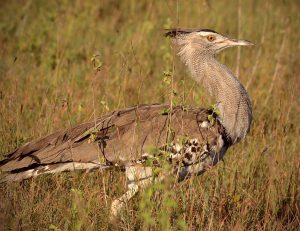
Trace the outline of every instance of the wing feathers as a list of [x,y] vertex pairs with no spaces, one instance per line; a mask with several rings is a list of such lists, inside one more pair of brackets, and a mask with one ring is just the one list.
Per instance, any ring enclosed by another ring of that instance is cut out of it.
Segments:
[[163,105],[156,104],[152,105],[142,105],[114,112],[99,118],[96,122],[96,129],[94,122],[90,122],[79,125],[73,128],[51,134],[47,136],[28,143],[12,152],[7,155],[7,159],[0,161],[0,170],[6,172],[33,168],[39,165],[60,164],[71,162],[86,163],[97,161],[103,163],[107,161],[112,163],[125,164],[126,162],[140,158],[147,146],[162,146],[166,144],[168,138],[177,139],[180,137],[185,136],[198,139],[205,143],[212,143],[219,136],[222,131],[221,126],[217,122],[208,129],[200,126],[202,122],[207,120],[208,111],[199,108],[187,109],[178,106],[173,108],[172,115],[170,114],[168,105]]

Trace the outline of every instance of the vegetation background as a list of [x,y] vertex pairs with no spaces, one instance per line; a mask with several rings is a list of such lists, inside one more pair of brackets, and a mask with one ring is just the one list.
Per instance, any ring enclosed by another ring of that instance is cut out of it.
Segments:
[[[260,1],[256,0],[208,1],[203,0],[153,1],[128,0],[124,1],[110,0],[93,1],[75,0],[1,0],[0,5],[0,153],[3,154],[31,140],[94,118],[115,109],[145,103],[173,101],[178,104],[210,106],[211,102],[203,90],[190,80],[183,64],[178,60],[169,40],[163,37],[163,29],[177,26],[210,28],[229,36],[248,39],[256,43],[255,47],[229,49],[218,56],[219,60],[227,65],[237,74],[248,90],[253,102],[254,112],[254,125],[246,140],[232,147],[226,155],[225,160],[203,175],[175,185],[171,183],[151,187],[128,204],[121,219],[112,226],[108,221],[109,207],[112,200],[124,192],[125,180],[121,172],[66,173],[0,186],[0,228],[4,230],[163,230],[299,230],[300,220],[300,155],[299,134],[300,108],[300,1],[284,0]],[[171,77],[165,74],[171,71]]]

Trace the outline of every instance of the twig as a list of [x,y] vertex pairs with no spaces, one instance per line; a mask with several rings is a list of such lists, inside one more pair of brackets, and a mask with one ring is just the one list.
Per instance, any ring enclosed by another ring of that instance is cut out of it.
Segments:
[[278,53],[278,58],[275,69],[270,86],[267,97],[266,98],[264,103],[264,107],[266,107],[267,103],[268,103],[274,87],[275,80],[276,80],[280,69],[282,65],[281,64],[281,59],[284,49],[286,41],[287,36],[286,31],[284,34],[283,32],[283,37],[280,49]]
[[267,15],[264,20],[263,31],[262,29],[262,34],[260,42],[260,46],[257,53],[255,58],[255,62],[253,66],[251,74],[251,78],[250,78],[245,86],[246,89],[248,89],[248,88],[252,82],[253,81],[254,75],[256,72],[259,62],[262,52],[262,44],[264,43],[265,39],[265,34],[267,26]]
[[[242,11],[241,8],[241,0],[238,0],[238,38],[240,38],[241,26]],[[242,47],[238,46],[236,60],[236,67],[235,74],[237,78],[239,76],[240,64],[240,60],[241,48]]]

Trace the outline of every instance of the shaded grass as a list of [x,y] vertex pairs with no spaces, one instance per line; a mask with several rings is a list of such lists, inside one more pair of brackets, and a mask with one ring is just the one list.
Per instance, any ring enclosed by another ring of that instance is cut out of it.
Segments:
[[[136,230],[142,229],[207,230],[296,230],[299,225],[299,155],[300,151],[299,138],[300,65],[299,58],[300,21],[299,14],[300,7],[298,1],[274,1],[270,2],[252,1],[167,1],[163,2],[145,1],[101,1],[97,3],[90,1],[36,1],[1,1],[0,6],[0,50],[1,54],[0,71],[0,153],[5,153],[35,138],[45,135],[58,129],[67,128],[80,122],[87,121],[108,111],[137,104],[169,101],[169,87],[164,80],[164,71],[172,70],[173,62],[175,66],[173,89],[179,94],[172,99],[177,103],[208,106],[211,102],[205,92],[189,79],[184,66],[176,59],[167,39],[162,37],[164,27],[176,26],[191,27],[207,27],[231,36],[249,39],[258,45],[253,49],[242,49],[238,68],[241,80],[247,87],[254,106],[254,122],[252,130],[245,141],[232,147],[226,155],[225,161],[201,176],[173,186],[172,182],[155,186],[156,194],[152,187],[128,204],[122,220],[116,223],[116,227],[111,227],[107,219],[110,202],[124,191],[125,179],[120,172],[73,173],[49,176],[1,187],[1,216],[3,229],[19,230],[105,230],[109,229]],[[237,49],[232,49],[220,54],[219,59],[233,70],[237,69]],[[91,59],[96,53],[102,65],[101,72],[95,72]],[[241,25],[238,31],[238,20]]]

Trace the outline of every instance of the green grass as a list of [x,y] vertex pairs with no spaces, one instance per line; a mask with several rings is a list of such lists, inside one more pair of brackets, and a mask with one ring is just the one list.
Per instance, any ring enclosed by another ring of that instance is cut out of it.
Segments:
[[[0,1],[0,153],[5,153],[33,139],[50,133],[58,129],[68,128],[78,123],[90,120],[112,110],[143,103],[169,102],[170,85],[164,74],[175,66],[173,89],[179,94],[171,100],[189,105],[202,105],[206,108],[212,103],[203,90],[195,85],[171,48],[170,41],[162,36],[164,27],[201,27],[210,28],[233,37],[246,38],[258,45],[252,48],[242,48],[238,60],[238,49],[230,49],[219,55],[219,59],[234,71],[238,70],[240,79],[247,88],[254,106],[254,121],[252,129],[246,140],[232,147],[227,153],[224,161],[203,175],[175,185],[169,182],[151,187],[128,204],[121,220],[112,227],[107,220],[111,201],[122,193],[126,182],[121,172],[69,173],[52,176],[45,176],[19,183],[1,185],[0,222],[3,230],[105,230],[109,229],[136,230],[297,230],[300,224],[300,180],[299,176],[300,158],[299,128],[300,78],[300,14],[300,4],[296,1],[240,1],[139,1],[135,0],[119,1],[106,0],[96,1],[46,1],[41,0],[11,1]],[[91,60],[95,54],[101,67],[97,73]]]

